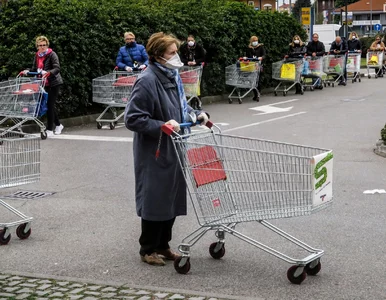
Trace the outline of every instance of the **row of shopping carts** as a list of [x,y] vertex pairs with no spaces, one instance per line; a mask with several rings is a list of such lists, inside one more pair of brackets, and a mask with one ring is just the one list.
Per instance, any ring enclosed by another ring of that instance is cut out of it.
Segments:
[[[40,139],[47,138],[44,124],[38,119],[47,111],[47,94],[44,89],[46,79],[36,77],[37,73],[30,73],[31,77],[24,77],[21,74],[15,78],[0,82],[0,125],[2,125],[0,132],[0,188],[12,187],[35,182],[40,179]],[[1,213],[0,228],[0,245],[4,245],[8,244],[11,238],[11,229],[16,226],[16,235],[23,240],[28,238],[31,234],[31,223],[33,218],[28,216],[9,204],[4,200],[0,198],[0,209]],[[22,125],[30,121],[36,123],[40,129],[40,137],[22,132]]]
[[297,84],[301,86],[301,95],[307,88],[312,91],[318,88],[323,90],[323,87],[330,86],[334,87],[338,82],[342,80],[346,69],[348,79],[352,80],[353,83],[361,80],[360,71],[360,67],[361,53],[350,53],[347,55],[329,55],[318,57],[308,57],[297,59],[286,59],[272,64],[272,78],[279,81],[279,83],[274,91],[275,97],[280,91],[285,96],[291,88]]
[[[123,117],[124,113],[123,109],[125,108],[129,100],[135,81],[141,73],[141,71],[127,72],[114,70],[109,74],[93,79],[92,84],[93,102],[107,106],[96,120],[98,129],[102,129],[103,123],[109,123],[110,129],[114,129],[119,120]],[[187,101],[190,104],[199,102],[201,77],[202,75],[203,65],[198,66],[184,66],[179,71],[182,80]]]

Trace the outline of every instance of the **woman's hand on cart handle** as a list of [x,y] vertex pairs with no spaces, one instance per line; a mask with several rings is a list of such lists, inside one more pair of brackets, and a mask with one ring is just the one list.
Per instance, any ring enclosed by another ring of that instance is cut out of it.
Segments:
[[[197,125],[202,125],[202,121],[198,121],[195,123],[189,122],[185,123],[181,123],[179,124],[174,120],[170,120],[161,126],[161,128],[162,132],[163,132],[169,136],[174,132],[178,132],[179,131],[181,127],[191,127]],[[208,120],[205,125],[206,127],[211,128],[214,124],[209,120]],[[177,131],[173,124],[169,123],[172,122],[172,121],[178,124],[178,129]]]
[[180,124],[176,121],[173,119],[172,119],[168,121],[163,125],[170,125],[172,129],[176,132],[179,132],[180,130]]

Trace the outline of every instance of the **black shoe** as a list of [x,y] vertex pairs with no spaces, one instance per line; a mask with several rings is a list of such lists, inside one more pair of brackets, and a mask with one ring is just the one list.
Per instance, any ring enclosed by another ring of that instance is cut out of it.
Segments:
[[341,83],[340,81],[338,85],[341,85],[346,86],[346,82],[345,81],[341,81]]
[[253,96],[252,100],[255,101],[259,102],[260,94],[260,92],[256,92],[258,93],[254,92],[254,98]]

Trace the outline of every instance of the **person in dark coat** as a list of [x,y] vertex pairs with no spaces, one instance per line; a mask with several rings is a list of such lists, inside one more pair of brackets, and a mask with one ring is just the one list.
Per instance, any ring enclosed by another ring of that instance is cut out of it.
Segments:
[[56,111],[55,106],[63,80],[60,74],[60,65],[58,56],[49,46],[49,41],[47,37],[43,36],[36,37],[36,43],[37,51],[34,57],[32,68],[24,70],[22,74],[26,75],[30,72],[35,72],[40,73],[42,77],[47,79],[44,88],[48,95],[47,104],[47,122],[46,131],[47,137],[51,137],[55,134],[60,135],[64,127],[60,122]]
[[[289,50],[286,56],[285,57],[286,61],[296,61],[303,60],[306,55],[307,51],[305,43],[301,40],[300,36],[296,35],[293,38],[292,43],[289,44]],[[299,82],[295,85],[296,89],[296,94],[301,94],[302,90],[302,86]]]
[[361,52],[362,46],[360,41],[356,32],[351,32],[349,38],[347,42],[348,46],[348,51],[351,52]]
[[335,40],[335,41],[332,42],[330,49],[329,54],[342,55],[344,55],[343,73],[343,77],[341,78],[339,84],[337,85],[342,85],[346,86],[347,74],[346,66],[347,60],[347,55],[348,49],[347,42],[344,40],[339,36],[337,36]]
[[124,35],[125,45],[120,48],[116,60],[116,65],[120,71],[125,71],[130,72],[135,71],[142,70],[146,68],[148,64],[148,55],[144,46],[136,43],[135,39],[135,35],[131,32],[126,32]]
[[[195,37],[192,35],[188,35],[187,40],[180,48],[181,61],[187,66],[193,67],[201,65],[203,67],[205,63],[205,57],[206,53],[204,48],[199,44],[195,41]],[[195,97],[193,103],[191,103],[192,107],[199,109],[203,108],[202,107],[202,103],[199,94],[198,97]]]
[[[310,41],[307,45],[307,56],[309,56],[313,58],[324,56],[325,52],[325,47],[323,43],[319,41],[319,37],[317,33],[314,33],[312,36],[312,41]],[[314,85],[317,79],[313,77],[312,80]],[[320,79],[319,81],[320,83],[318,87],[316,88],[321,88],[322,84]]]
[[160,32],[152,35],[147,44],[147,49],[150,59],[149,67],[138,76],[132,91],[129,102],[125,110],[124,118],[126,127],[134,132],[133,148],[137,215],[141,218],[140,255],[143,262],[154,265],[165,265],[164,259],[174,260],[180,256],[170,249],[169,242],[172,237],[172,228],[176,217],[187,213],[186,184],[171,138],[165,134],[161,133],[161,126],[166,123],[173,126],[175,131],[181,133],[180,123],[189,120],[189,115],[193,114],[205,125],[208,120],[208,115],[202,111],[194,110],[187,104],[181,80],[177,69],[183,66],[178,54],[179,41],[173,36]]
[[[261,66],[263,65],[263,61],[266,55],[266,51],[264,45],[265,44],[259,43],[258,38],[257,36],[253,36],[250,38],[250,42],[245,52],[244,60],[248,59],[249,58],[256,59],[260,62]],[[259,79],[256,91],[255,89],[253,90],[254,94],[253,100],[255,101],[259,101],[261,89],[261,76],[259,76]]]

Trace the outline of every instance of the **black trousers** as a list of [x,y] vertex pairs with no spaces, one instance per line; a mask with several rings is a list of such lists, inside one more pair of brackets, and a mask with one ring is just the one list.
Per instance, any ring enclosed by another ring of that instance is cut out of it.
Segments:
[[169,243],[172,238],[172,228],[176,219],[174,218],[166,221],[150,221],[141,219],[141,227],[142,231],[139,239],[140,247],[140,255],[144,256],[146,254],[150,255],[150,254],[159,250],[166,250],[170,248]]
[[45,87],[45,91],[48,93],[47,110],[47,130],[53,131],[54,127],[54,123],[56,127],[60,125],[60,123],[57,113],[55,109],[55,105],[59,94],[60,89],[60,85],[56,85],[58,86],[51,87],[49,86]]

